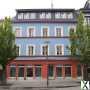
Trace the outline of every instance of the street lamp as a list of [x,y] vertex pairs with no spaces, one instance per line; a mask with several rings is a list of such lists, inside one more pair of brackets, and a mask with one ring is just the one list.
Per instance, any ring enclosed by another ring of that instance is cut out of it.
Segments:
[[[47,64],[47,88],[49,84],[48,72],[48,52],[46,56]],[[45,41],[46,46],[47,44],[47,48],[48,50],[48,45],[50,42],[49,41]]]

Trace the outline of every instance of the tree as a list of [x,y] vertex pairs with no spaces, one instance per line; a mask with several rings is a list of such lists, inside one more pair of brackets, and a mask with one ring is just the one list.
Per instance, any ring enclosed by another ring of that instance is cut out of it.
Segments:
[[12,30],[12,24],[11,19],[6,17],[7,18],[3,19],[5,20],[0,23],[0,65],[2,66],[2,70],[1,81],[4,82],[6,81],[6,75],[5,77],[6,72],[5,74],[6,69],[6,65],[7,65],[9,61],[13,60],[17,55],[16,52],[15,37],[15,36]]
[[90,28],[89,24],[84,24],[84,16],[82,12],[80,10],[80,13],[77,20],[76,32],[72,32],[72,30],[70,30],[70,37],[71,47],[68,49],[71,51],[71,55],[75,57],[79,57],[77,58],[79,59],[81,64],[82,64],[83,68],[83,79],[86,80],[87,80],[87,68],[89,63],[90,65]]

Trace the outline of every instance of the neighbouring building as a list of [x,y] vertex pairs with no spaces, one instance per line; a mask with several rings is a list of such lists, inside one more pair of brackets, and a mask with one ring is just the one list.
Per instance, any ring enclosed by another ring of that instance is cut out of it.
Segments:
[[14,79],[15,80],[21,80],[40,79],[47,79],[47,74],[49,78],[50,79],[80,79],[81,77],[81,69],[82,67],[77,59],[75,58],[72,59],[70,56],[70,52],[67,48],[67,46],[70,46],[69,33],[71,29],[74,32],[76,29],[77,20],[77,16],[79,11],[82,10],[84,12],[85,16],[85,22],[88,22],[90,25],[90,0],[88,0],[86,3],[84,8],[80,9],[80,10],[70,9],[17,9],[16,12],[16,16],[14,17],[12,25],[13,25],[13,31],[15,32],[16,36],[17,52],[19,56],[14,60],[7,65],[6,73],[7,79],[8,80]]

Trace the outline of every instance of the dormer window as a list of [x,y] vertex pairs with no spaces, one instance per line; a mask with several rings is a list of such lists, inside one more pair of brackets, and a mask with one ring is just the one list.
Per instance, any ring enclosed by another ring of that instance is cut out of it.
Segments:
[[71,13],[68,14],[68,19],[72,19],[73,18],[73,14]]
[[29,13],[24,13],[24,19],[29,19]]
[[58,19],[62,18],[62,14],[60,12],[56,12],[58,13],[55,13],[55,18]]
[[23,19],[23,13],[18,13],[18,19]]
[[36,19],[36,13],[30,13],[30,19]]
[[51,13],[47,13],[44,12],[40,13],[40,19],[51,19]]

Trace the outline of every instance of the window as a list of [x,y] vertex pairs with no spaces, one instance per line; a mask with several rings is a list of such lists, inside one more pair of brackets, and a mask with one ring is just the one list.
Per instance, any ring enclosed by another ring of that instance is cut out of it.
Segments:
[[23,13],[18,13],[18,19],[23,19]]
[[77,66],[77,76],[80,77],[81,77],[81,65],[79,63]]
[[18,76],[20,79],[24,78],[24,65],[18,65]]
[[35,19],[36,17],[36,13],[30,13],[30,19]]
[[45,13],[40,13],[40,19],[45,19]]
[[63,45],[56,45],[56,55],[63,55],[64,53],[63,49]]
[[69,29],[69,35],[72,33],[74,33],[76,28],[74,27],[76,26],[70,26]]
[[72,19],[73,17],[73,13],[68,13],[68,19]]
[[16,37],[20,37],[21,36],[21,32],[20,28],[15,28],[15,33]]
[[41,65],[35,65],[35,76],[37,77],[41,77]]
[[10,77],[16,77],[16,67],[13,63],[13,65],[10,65]]
[[61,37],[62,35],[62,31],[60,27],[56,27],[56,35],[57,37]]
[[42,36],[44,37],[48,37],[48,28],[46,27],[45,26],[42,30]]
[[46,13],[46,19],[51,19],[51,13]]
[[74,32],[74,28],[70,28],[70,32]]
[[62,13],[58,12],[56,13],[55,14],[55,18],[58,19],[62,18]]
[[56,67],[56,74],[57,78],[62,77],[62,65],[60,64],[59,63]]
[[71,77],[71,65],[70,64],[66,64],[65,67],[65,77]]
[[26,69],[27,74],[26,72],[27,75],[27,78],[32,78],[33,76],[33,66],[31,65],[27,65],[27,71]]
[[34,47],[32,46],[28,46],[28,50],[29,56],[33,56],[34,54]]
[[18,57],[20,53],[19,52],[20,47],[18,46],[16,46],[16,53]]
[[65,19],[66,19],[67,14],[65,13],[64,12],[62,18]]
[[47,13],[44,12],[40,13],[40,19],[51,19],[51,13]]
[[29,13],[24,13],[24,19],[29,19]]
[[42,45],[42,55],[47,56],[48,54],[48,45],[44,45],[43,47]]
[[33,37],[35,34],[35,28],[34,27],[30,27],[29,29],[28,27],[28,33],[27,33],[29,37]]
[[49,64],[48,67],[48,74],[49,78],[52,77],[53,77],[54,73],[54,65],[53,64]]

